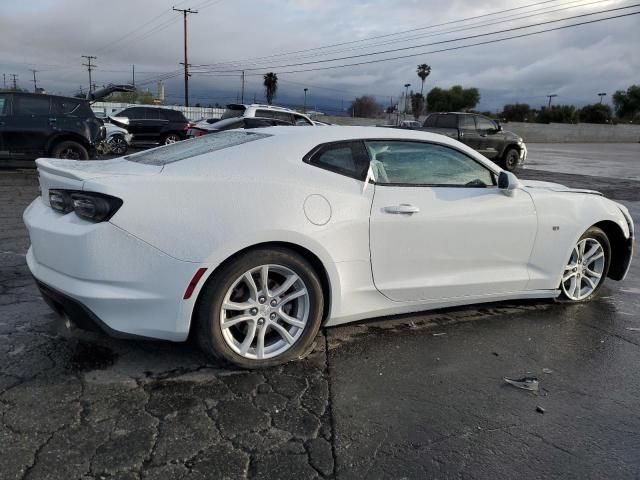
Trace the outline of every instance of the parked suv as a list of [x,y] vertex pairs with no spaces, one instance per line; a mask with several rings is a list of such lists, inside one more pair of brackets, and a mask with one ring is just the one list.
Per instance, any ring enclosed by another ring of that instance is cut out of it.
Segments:
[[467,145],[497,163],[506,170],[511,171],[523,164],[527,155],[527,149],[521,137],[514,133],[503,130],[500,123],[482,115],[469,113],[449,112],[447,113],[433,113],[428,116],[420,130],[438,133],[454,138]]
[[132,105],[124,109],[110,117],[111,122],[128,130],[133,136],[132,142],[137,143],[152,143],[171,144],[186,138],[187,131],[190,125],[183,113],[179,111],[167,108],[142,105]]
[[11,162],[18,164],[24,160],[32,160],[39,157],[49,157],[85,160],[95,156],[97,146],[105,137],[105,129],[101,120],[97,118],[88,103],[104,97],[115,91],[131,91],[132,87],[128,85],[111,85],[90,94],[87,99],[21,92],[0,92],[0,158],[3,166],[11,166]]
[[298,126],[314,126],[313,121],[307,116],[287,108],[269,105],[253,104],[248,105],[240,104],[228,104],[221,118],[223,119],[235,117],[251,117],[270,118],[283,121]]

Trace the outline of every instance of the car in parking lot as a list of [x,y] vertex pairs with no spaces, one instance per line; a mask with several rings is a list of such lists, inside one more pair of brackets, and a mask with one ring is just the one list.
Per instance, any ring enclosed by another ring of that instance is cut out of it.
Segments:
[[207,120],[196,123],[190,127],[187,133],[187,137],[191,138],[218,132],[235,129],[243,129],[262,128],[272,126],[291,126],[292,124],[283,120],[271,118],[247,117],[231,117],[211,123]]
[[512,132],[504,130],[500,123],[483,115],[463,112],[448,112],[446,113],[433,113],[427,116],[420,130],[442,134],[458,140],[474,149],[495,162],[508,171],[512,171],[524,164],[527,154],[527,149],[522,137]]
[[117,91],[132,91],[129,85],[110,85],[103,89],[92,92],[89,99],[65,97],[54,95],[19,92],[0,92],[0,158],[3,165],[13,165],[15,161],[32,160],[40,156],[84,160],[94,157],[99,143],[105,138],[105,129],[102,121],[96,117],[89,104],[90,100],[97,100]]
[[250,118],[254,117],[265,118],[270,118],[286,122],[296,126],[314,126],[314,122],[306,115],[291,109],[283,107],[271,105],[253,104],[246,105],[244,104],[229,104],[222,115],[222,119],[238,117]]
[[132,141],[136,143],[148,143],[171,144],[185,139],[190,123],[186,118],[182,112],[168,108],[144,105],[133,105],[125,108],[109,117],[111,122],[128,130],[133,136]]
[[299,358],[308,350],[320,328],[380,316],[509,299],[560,298],[567,302],[585,302],[597,293],[606,277],[622,281],[630,266],[635,229],[627,208],[593,191],[572,189],[551,182],[521,181],[466,145],[442,135],[409,130],[368,127],[312,128],[282,127],[227,131],[111,160],[81,163],[49,159],[37,160],[41,193],[23,215],[32,242],[26,261],[47,302],[69,321],[121,337],[134,336],[183,341],[192,333],[206,353],[247,368],[266,367]]

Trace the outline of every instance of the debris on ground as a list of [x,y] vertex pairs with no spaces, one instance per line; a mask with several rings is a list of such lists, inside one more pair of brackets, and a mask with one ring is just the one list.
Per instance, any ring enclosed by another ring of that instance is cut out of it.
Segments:
[[640,331],[640,328],[638,327],[626,327],[626,330],[631,331]]
[[495,352],[492,352],[493,355],[497,357],[501,355],[499,353],[494,351]]
[[536,412],[543,414],[545,413],[545,409],[542,407],[538,405],[537,407],[536,405]]
[[433,333],[432,336],[441,336],[446,335],[446,332],[442,332],[438,333]]
[[503,377],[503,380],[509,384],[517,388],[534,392],[538,392],[539,388],[539,383],[537,377],[524,377],[515,379],[511,378]]
[[552,374],[553,372],[554,371],[548,368],[543,368],[542,371],[543,373],[548,374]]

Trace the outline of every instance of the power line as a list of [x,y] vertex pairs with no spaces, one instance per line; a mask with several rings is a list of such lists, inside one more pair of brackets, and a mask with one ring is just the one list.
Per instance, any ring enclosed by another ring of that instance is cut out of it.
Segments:
[[411,29],[393,33],[386,34],[367,37],[363,39],[349,41],[337,43],[306,49],[287,52],[261,57],[255,57],[243,60],[246,61],[259,60],[264,59],[291,55],[295,54],[321,50],[334,47],[366,42],[375,39],[386,38],[397,35],[435,28],[440,26],[444,26],[467,21],[496,15],[512,11],[524,9],[540,5],[556,2],[559,0],[547,0],[526,5],[475,16],[465,18]]
[[[245,70],[261,70],[268,69],[273,70],[283,68],[316,64],[346,60],[384,54],[391,53],[429,46],[462,41],[521,30],[560,22],[590,16],[638,7],[640,4],[633,4],[633,5],[604,10],[552,20],[490,32],[434,42],[380,51],[347,56],[323,60],[287,64],[274,66],[245,68]],[[233,72],[239,70],[211,70],[221,72]],[[620,17],[610,17],[614,19]],[[586,22],[590,24],[595,22]]]

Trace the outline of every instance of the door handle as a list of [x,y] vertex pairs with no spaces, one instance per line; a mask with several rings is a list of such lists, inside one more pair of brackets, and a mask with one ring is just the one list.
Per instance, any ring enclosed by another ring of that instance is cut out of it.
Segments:
[[51,123],[55,123],[57,122],[57,118],[53,117],[55,118],[49,118],[49,122]]
[[420,212],[419,208],[413,205],[409,204],[402,204],[398,205],[385,207],[383,209],[384,213],[409,215]]

